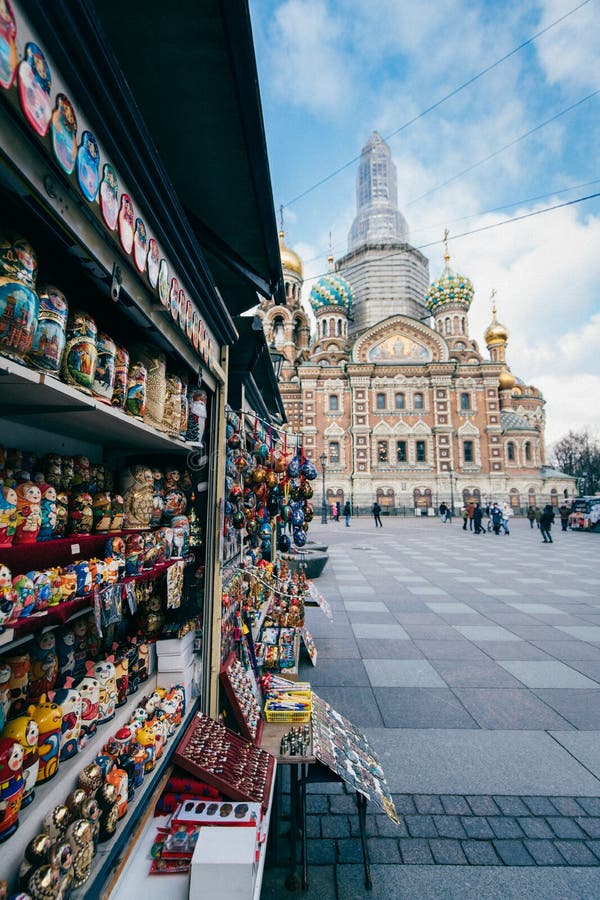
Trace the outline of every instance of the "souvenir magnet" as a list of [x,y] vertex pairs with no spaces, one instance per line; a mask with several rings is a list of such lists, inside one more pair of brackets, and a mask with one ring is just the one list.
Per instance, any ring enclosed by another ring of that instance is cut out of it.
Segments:
[[159,250],[158,245],[155,239],[151,238],[148,243],[147,269],[148,277],[151,287],[155,288],[158,282],[159,268]]
[[109,164],[103,165],[103,176],[100,188],[100,203],[102,215],[106,224],[111,231],[115,230],[117,223],[119,203],[118,202],[118,178],[115,169]]
[[88,201],[93,202],[97,199],[100,181],[99,169],[100,167],[100,157],[98,145],[96,139],[92,133],[87,130],[83,132],[80,145],[77,154],[77,177],[82,192]]
[[169,308],[169,278],[168,267],[166,262],[163,258],[160,262],[158,278],[158,288],[160,300],[164,307]]
[[193,306],[191,300],[187,299],[186,305],[185,324],[185,329],[186,335],[190,341],[192,340],[193,318]]
[[52,80],[49,66],[43,53],[37,44],[29,41],[25,47],[24,58],[19,67],[19,93],[22,110],[32,128],[43,138],[47,133],[52,114],[51,100],[50,96]]
[[56,98],[56,105],[52,114],[51,127],[53,150],[57,160],[65,172],[69,175],[74,171],[77,154],[77,144],[76,140],[77,126],[77,119],[72,103],[65,94],[59,93]]
[[134,234],[134,216],[133,205],[130,197],[126,194],[122,194],[119,214],[118,218],[119,234],[121,244],[126,253],[130,254],[133,248]]
[[197,350],[199,345],[199,338],[200,320],[199,315],[196,309],[193,310],[192,335],[192,342],[195,349]]
[[169,310],[172,318],[177,321],[179,309],[179,287],[177,279],[173,277],[171,284],[169,298]]
[[16,24],[9,0],[0,0],[0,85],[7,90],[11,87],[15,76],[18,60],[15,40],[17,31]]
[[134,242],[134,258],[135,264],[140,272],[144,272],[146,265],[146,260],[148,251],[146,227],[142,219],[138,217],[135,221]]
[[185,330],[186,317],[187,311],[187,300],[186,295],[183,289],[179,290],[178,305],[178,310],[177,317],[180,326],[182,330]]

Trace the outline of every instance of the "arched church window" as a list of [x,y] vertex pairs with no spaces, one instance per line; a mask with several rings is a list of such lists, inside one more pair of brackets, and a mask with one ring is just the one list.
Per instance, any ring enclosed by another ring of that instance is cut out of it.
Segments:
[[395,396],[395,405],[396,409],[405,409],[405,393],[397,393]]
[[413,400],[414,409],[422,410],[424,407],[424,397],[422,393],[418,392],[414,394],[414,402]]
[[460,394],[460,406],[461,410],[471,410],[471,398],[469,392],[464,392]]
[[284,323],[282,317],[278,316],[273,319],[273,341],[276,347],[279,348],[283,345],[285,340]]
[[453,324],[454,334],[458,333],[459,329],[459,318],[458,316],[454,316],[453,320]]
[[337,336],[341,336],[342,332],[342,321],[343,320],[339,319],[337,321]]
[[384,410],[386,407],[386,397],[384,393],[376,393],[376,408],[379,410]]
[[330,320],[329,327],[329,333],[331,337],[335,336],[335,319],[331,318]]
[[328,325],[327,320],[324,319],[322,323],[322,334],[324,337],[328,335]]
[[513,462],[514,462],[515,458],[515,447],[513,442],[509,442],[507,445],[507,455],[508,461]]
[[532,457],[531,444],[528,440],[525,444],[525,457],[526,461],[530,462]]
[[451,334],[451,321],[449,317],[445,319],[445,332],[447,335]]
[[462,329],[463,333],[465,332],[466,328],[466,321],[464,315],[461,320]]
[[338,395],[333,394],[329,396],[329,411],[339,411],[339,399]]

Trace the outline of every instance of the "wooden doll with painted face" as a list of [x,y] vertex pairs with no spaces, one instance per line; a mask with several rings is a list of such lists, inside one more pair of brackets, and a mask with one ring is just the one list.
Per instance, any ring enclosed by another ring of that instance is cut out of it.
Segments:
[[62,713],[58,704],[52,702],[43,694],[37,705],[29,706],[28,711],[29,715],[35,720],[39,728],[39,736],[38,747],[40,764],[36,783],[42,783],[53,777],[58,772],[61,737],[62,721]]
[[41,511],[41,491],[38,485],[28,480],[18,485],[16,489],[17,501],[17,523],[13,543],[32,543],[36,541],[40,530],[42,518]]
[[116,681],[116,672],[112,656],[95,664],[88,664],[88,673],[98,680],[100,686],[98,723],[100,725],[111,720],[115,714],[117,694]]
[[18,742],[22,746],[24,754],[22,771],[24,782],[24,789],[22,801],[22,809],[34,799],[34,790],[37,780],[39,768],[39,755],[38,751],[39,733],[39,728],[35,720],[30,715],[23,715],[16,718],[7,723],[2,733],[2,737],[11,739]]
[[90,674],[87,675],[77,683],[76,688],[80,695],[82,703],[81,714],[81,727],[79,739],[80,748],[83,748],[87,743],[90,737],[96,733],[99,710],[100,688],[100,682],[93,675],[93,663],[90,663]]
[[0,843],[10,837],[17,830],[19,812],[21,807],[24,788],[24,782],[22,774],[24,751],[22,745],[11,738],[0,738]]
[[73,688],[73,678],[67,678],[63,688],[49,694],[50,698],[60,707],[62,715],[60,757],[61,762],[70,758],[78,752],[82,721],[82,696],[79,690]]

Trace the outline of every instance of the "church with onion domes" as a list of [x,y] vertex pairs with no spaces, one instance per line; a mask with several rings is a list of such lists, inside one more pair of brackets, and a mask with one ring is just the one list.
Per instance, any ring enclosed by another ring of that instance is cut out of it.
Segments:
[[471,279],[453,270],[445,235],[445,265],[441,276],[430,284],[428,258],[410,244],[408,224],[398,208],[396,170],[388,144],[374,131],[361,153],[356,180],[357,213],[348,235],[348,252],[335,262],[330,252],[327,273],[314,282],[308,300],[314,316],[313,326],[302,297],[303,267],[301,258],[285,244],[283,226],[279,237],[286,298],[285,306],[264,300],[258,309],[267,339],[284,357],[279,387],[291,429],[302,434],[305,452],[316,464],[324,452],[326,459],[326,490],[328,506],[350,500],[355,512],[367,512],[375,500],[388,511],[432,515],[443,501],[457,510],[468,502],[508,502],[515,511],[551,503],[556,506],[576,493],[575,479],[546,466],[544,399],[539,390],[512,374],[507,359],[508,329],[498,321],[494,296],[492,320],[483,336],[487,353],[483,353],[469,331],[469,311],[476,295]]

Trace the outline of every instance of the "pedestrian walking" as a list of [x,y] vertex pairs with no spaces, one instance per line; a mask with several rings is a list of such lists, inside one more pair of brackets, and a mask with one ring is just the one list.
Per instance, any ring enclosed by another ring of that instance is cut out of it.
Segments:
[[491,510],[491,518],[493,530],[496,535],[499,535],[502,524],[502,511],[497,503],[494,503]]
[[469,521],[469,528],[472,532],[473,528],[473,513],[475,508],[475,504],[474,503],[470,503],[467,508]]
[[340,518],[341,510],[341,504],[339,500],[335,502],[335,509],[334,518],[336,522],[339,522]]
[[533,529],[536,519],[536,514],[534,505],[529,505],[527,512],[527,517],[530,523],[530,528]]
[[540,528],[544,543],[553,543],[553,540],[551,536],[551,528],[555,518],[554,512],[552,506],[548,503],[541,514],[540,523]]
[[568,527],[570,512],[569,508],[564,504],[560,507],[559,514],[560,514],[561,526],[563,532],[567,531]]
[[540,508],[536,506],[535,507],[535,519],[537,527],[539,530],[541,527],[541,520],[542,512]]
[[505,502],[502,506],[502,526],[504,530],[505,535],[510,535],[509,519],[513,516],[513,511],[509,504]]
[[467,530],[467,524],[469,520],[469,515],[467,507],[463,507],[461,514],[463,519],[463,530]]
[[482,526],[483,511],[480,504],[476,503],[473,513],[474,530],[476,534],[485,534],[485,530]]
[[376,526],[382,527],[382,524],[380,516],[381,512],[381,508],[377,501],[375,501],[372,508],[372,512]]
[[439,507],[439,511],[441,522],[443,523],[447,522],[448,508],[444,502],[442,502]]
[[351,505],[349,500],[347,500],[344,505],[343,514],[344,514],[346,527],[350,527],[351,509]]

